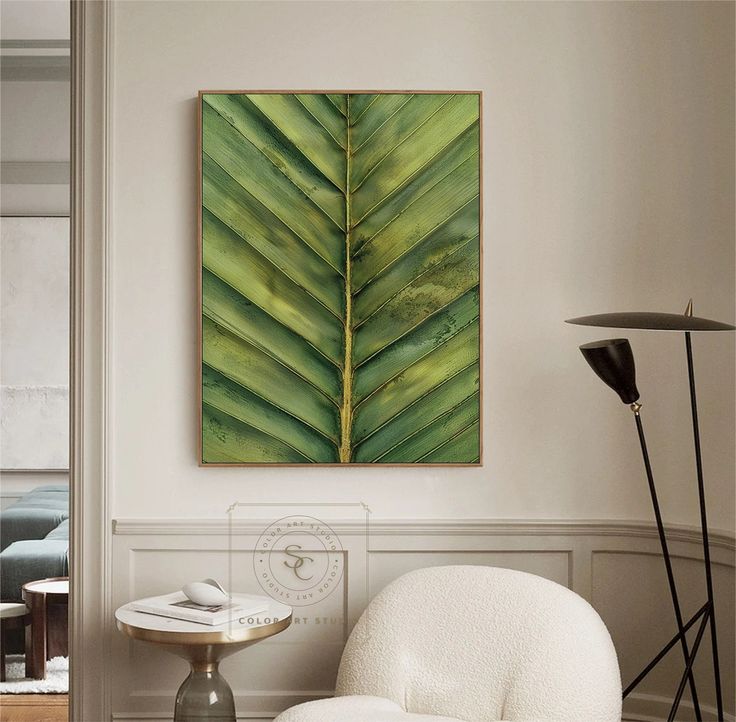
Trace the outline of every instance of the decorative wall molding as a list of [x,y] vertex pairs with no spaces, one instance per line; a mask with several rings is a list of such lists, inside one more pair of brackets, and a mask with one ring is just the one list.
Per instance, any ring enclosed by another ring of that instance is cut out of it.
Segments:
[[[239,720],[267,721],[292,704],[329,695],[344,641],[369,599],[394,578],[412,569],[441,564],[485,564],[519,569],[547,577],[571,588],[599,609],[614,638],[624,675],[629,679],[661,644],[660,636],[669,632],[669,623],[658,629],[651,619],[669,620],[672,612],[666,591],[655,524],[640,521],[448,519],[386,519],[370,521],[368,538],[364,520],[326,519],[341,541],[350,575],[341,593],[331,595],[326,609],[297,608],[295,615],[303,618],[287,632],[234,656],[224,670],[235,692]],[[245,591],[260,591],[252,574],[252,551],[270,519],[232,519],[232,539],[228,538],[228,523],[224,513],[222,519],[117,519],[113,521],[113,605],[173,588],[185,578],[226,574],[229,548],[234,555],[232,566],[240,576],[232,583]],[[166,653],[116,634],[111,648],[115,686],[111,716],[116,722],[165,719],[186,668],[173,666]],[[683,604],[692,605],[702,592],[702,548],[698,529],[675,525],[669,529],[670,547],[683,592]],[[627,700],[625,720],[647,722],[666,719],[670,680],[674,684],[680,659],[674,656],[667,672]],[[731,609],[736,546],[733,533],[715,532],[712,556],[718,575],[717,601]],[[336,627],[312,625],[312,616],[344,621]],[[722,656],[724,680],[733,676],[732,659]],[[734,634],[726,614],[720,630],[725,640]],[[707,675],[701,672],[705,686],[701,697],[708,701]],[[625,605],[616,602],[623,588],[628,597]],[[705,705],[705,719],[715,720],[715,713]],[[318,671],[313,668],[315,654],[321,659]],[[641,621],[632,632],[631,616]],[[683,701],[683,718],[687,718],[687,700]]]
[[[604,520],[470,519],[446,519],[404,518],[397,519],[370,520],[369,525],[370,536],[400,535],[481,536],[568,536],[635,537],[645,539],[658,539],[656,525],[647,521]],[[113,535],[228,535],[229,526],[224,514],[222,519],[213,518],[197,519],[167,519],[163,518],[113,519],[112,524]],[[667,525],[668,540],[700,544],[701,532],[697,527],[685,525]],[[329,521],[330,528],[342,535],[366,535],[366,523],[361,520],[343,519]],[[709,533],[711,546],[736,552],[736,533],[711,529]],[[232,533],[239,535],[260,534],[266,522],[255,519],[236,519],[232,521]]]
[[0,72],[0,80],[5,81],[67,81],[70,77],[70,61],[68,56],[60,55],[9,55],[3,54]]
[[23,38],[19,39],[0,39],[0,48],[3,52],[14,51],[27,54],[52,53],[65,50],[65,55],[70,56],[71,41],[67,39],[40,39]]
[[3,39],[0,43],[0,53],[2,60],[0,67],[0,78],[4,81],[57,81],[70,79],[70,40],[36,39]]

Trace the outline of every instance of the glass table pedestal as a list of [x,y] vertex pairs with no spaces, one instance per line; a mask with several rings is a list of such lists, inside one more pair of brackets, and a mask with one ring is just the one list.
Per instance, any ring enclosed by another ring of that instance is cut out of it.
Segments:
[[195,646],[178,646],[166,649],[190,662],[190,673],[181,685],[176,696],[174,711],[174,722],[236,722],[236,717],[233,693],[227,681],[219,672],[219,660],[255,642],[245,642],[241,644]]
[[[163,650],[188,660],[191,672],[179,688],[175,701],[174,722],[236,722],[234,699],[230,685],[219,672],[219,662],[224,658],[286,629],[291,623],[291,608],[269,599],[269,609],[248,619],[214,627],[137,612],[128,605],[119,608],[115,615],[118,629],[131,638],[159,645]],[[237,595],[233,594],[233,601],[237,603]]]

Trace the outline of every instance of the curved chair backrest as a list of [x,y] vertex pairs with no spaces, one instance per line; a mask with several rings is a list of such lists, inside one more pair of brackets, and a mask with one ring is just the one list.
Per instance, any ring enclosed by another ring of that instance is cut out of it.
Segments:
[[447,716],[470,722],[512,721],[621,722],[621,683],[615,650],[603,621],[585,600],[559,584],[527,573],[498,568],[474,566],[450,566],[416,570],[397,579],[376,596],[358,622],[346,646],[338,673],[337,694],[375,695],[394,700],[408,712]]

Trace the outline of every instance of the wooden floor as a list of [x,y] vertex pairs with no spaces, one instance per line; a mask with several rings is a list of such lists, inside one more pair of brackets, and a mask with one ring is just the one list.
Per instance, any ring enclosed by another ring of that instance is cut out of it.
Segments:
[[34,694],[26,695],[6,694],[0,696],[0,722],[68,722],[68,694]]

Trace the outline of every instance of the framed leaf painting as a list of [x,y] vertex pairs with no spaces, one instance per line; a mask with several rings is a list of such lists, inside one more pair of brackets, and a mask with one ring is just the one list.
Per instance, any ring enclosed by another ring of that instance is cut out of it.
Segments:
[[201,464],[206,465],[286,464],[422,464],[479,465],[481,460],[481,97],[477,92],[263,92],[202,91],[199,104],[201,364]]

